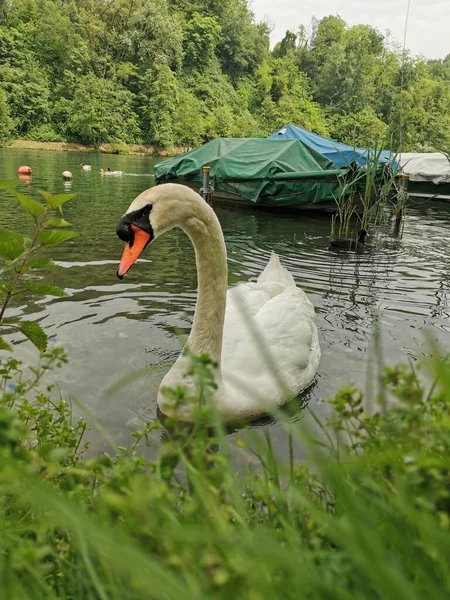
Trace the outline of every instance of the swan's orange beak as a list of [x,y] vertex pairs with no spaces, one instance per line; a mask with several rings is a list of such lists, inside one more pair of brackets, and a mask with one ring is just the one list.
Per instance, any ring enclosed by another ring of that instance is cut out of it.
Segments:
[[151,235],[140,228],[132,224],[131,228],[134,234],[132,241],[126,243],[119,266],[117,271],[117,275],[121,280],[136,261],[144,249],[151,240]]

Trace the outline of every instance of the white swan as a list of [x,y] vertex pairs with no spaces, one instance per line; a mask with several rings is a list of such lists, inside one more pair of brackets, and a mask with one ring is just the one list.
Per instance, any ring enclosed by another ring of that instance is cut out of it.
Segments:
[[[147,244],[174,227],[182,228],[192,241],[195,251],[198,281],[198,296],[192,328],[186,344],[195,355],[207,354],[219,363],[216,381],[218,385],[214,398],[222,420],[228,422],[254,419],[294,397],[313,382],[319,365],[320,351],[314,308],[304,292],[296,286],[293,277],[280,263],[277,255],[273,253],[266,267],[255,282],[242,283],[227,291],[227,260],[225,243],[219,222],[212,208],[193,190],[183,185],[167,183],[146,190],[133,201],[117,227],[117,234],[126,244],[117,274],[121,279],[134,263]],[[182,352],[161,383],[157,398],[158,406],[164,414],[186,421],[195,421],[194,404],[175,406],[167,392],[170,388],[185,387],[191,396],[196,394],[196,384],[191,377],[185,377],[192,360]],[[266,348],[284,384],[275,378],[266,356],[254,334],[253,325],[264,340]]]
[[81,168],[84,170],[90,170],[92,169],[91,165],[83,164],[81,164]]

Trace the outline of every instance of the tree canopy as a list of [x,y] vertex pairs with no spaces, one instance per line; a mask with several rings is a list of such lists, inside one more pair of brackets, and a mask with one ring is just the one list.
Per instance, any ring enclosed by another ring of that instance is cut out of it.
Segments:
[[96,145],[105,142],[145,143],[165,146],[194,146],[218,136],[266,136],[288,122],[351,144],[384,146],[407,151],[450,149],[450,54],[441,60],[426,60],[403,54],[386,35],[367,25],[348,26],[339,16],[329,16],[287,33],[281,42],[270,51],[268,25],[255,22],[246,0],[9,0],[0,6],[0,140],[21,136],[43,141],[64,140]]

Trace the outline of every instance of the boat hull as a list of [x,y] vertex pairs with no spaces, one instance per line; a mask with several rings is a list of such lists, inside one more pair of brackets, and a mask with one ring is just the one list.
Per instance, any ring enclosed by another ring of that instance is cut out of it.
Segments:
[[435,184],[428,181],[412,181],[410,180],[408,184],[408,194],[413,198],[417,197],[418,198],[446,201],[450,201],[450,183]]
[[[272,202],[268,198],[267,200],[261,199],[256,203],[241,196],[236,194],[218,189],[214,189],[212,196],[212,203],[217,202],[221,204],[231,205],[253,209],[264,210],[293,212],[316,211],[335,212],[337,209],[336,201],[332,199],[328,200],[324,200],[318,203],[299,203],[294,201],[290,202],[285,202],[281,204]],[[161,184],[168,183],[178,183],[186,186],[200,193],[201,184],[195,181],[177,180],[166,180],[159,183]]]

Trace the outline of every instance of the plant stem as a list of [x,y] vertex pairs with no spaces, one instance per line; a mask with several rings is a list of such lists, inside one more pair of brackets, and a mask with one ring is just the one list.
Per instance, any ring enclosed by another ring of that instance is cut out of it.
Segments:
[[2,306],[0,310],[0,326],[1,324],[7,307],[13,295],[23,268],[28,261],[32,252],[35,248],[38,236],[42,228],[43,223],[48,214],[48,207],[45,212],[42,216],[40,220],[36,223],[36,227],[32,241],[29,247],[24,254],[22,259],[16,271],[11,284],[11,289],[7,293],[4,301]]

